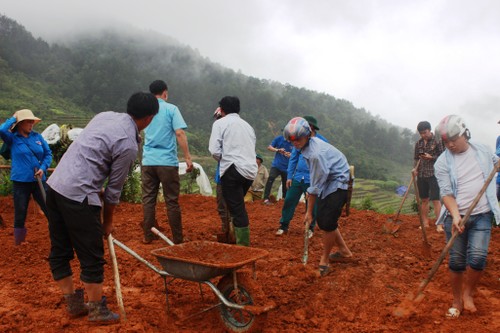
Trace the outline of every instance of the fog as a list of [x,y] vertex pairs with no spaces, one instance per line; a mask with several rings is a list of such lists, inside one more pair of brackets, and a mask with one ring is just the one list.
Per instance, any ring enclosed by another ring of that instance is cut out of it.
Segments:
[[354,105],[395,124],[415,130],[419,120],[429,120],[434,127],[446,114],[459,114],[464,118],[470,129],[473,139],[493,147],[500,130],[500,54],[500,0],[419,0],[415,1],[333,0],[300,1],[296,0],[250,0],[172,1],[148,0],[141,2],[125,0],[96,1],[90,0],[83,2],[55,0],[36,1],[32,0],[19,1],[3,0],[0,12],[22,24],[36,36],[53,42],[82,31],[92,31],[109,26],[127,26],[160,33],[192,47],[211,60],[247,75],[273,80],[330,94],[338,98],[350,100]]

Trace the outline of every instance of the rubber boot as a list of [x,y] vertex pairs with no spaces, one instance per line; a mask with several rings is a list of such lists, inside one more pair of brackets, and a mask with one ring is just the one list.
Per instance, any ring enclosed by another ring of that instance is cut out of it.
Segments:
[[24,243],[27,231],[27,229],[25,228],[14,228],[14,233],[15,245],[20,245],[23,241]]
[[88,305],[89,311],[88,316],[88,320],[93,323],[102,324],[114,324],[119,322],[119,315],[109,310],[107,306],[106,298],[104,295],[100,301],[96,302],[89,302]]
[[84,302],[84,289],[78,289],[72,294],[64,295],[66,303],[66,308],[68,313],[71,318],[76,318],[81,317],[87,315],[89,311],[87,306]]
[[249,227],[241,227],[243,228],[238,227],[234,227],[235,231],[236,239],[236,243],[237,245],[246,246],[250,246],[250,232]]

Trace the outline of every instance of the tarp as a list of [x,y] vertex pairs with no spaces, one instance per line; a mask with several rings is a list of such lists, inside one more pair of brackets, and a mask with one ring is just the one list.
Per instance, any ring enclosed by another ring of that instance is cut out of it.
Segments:
[[405,196],[403,195],[405,194],[407,190],[407,186],[403,185],[401,185],[397,187],[395,191],[397,195],[401,196]]

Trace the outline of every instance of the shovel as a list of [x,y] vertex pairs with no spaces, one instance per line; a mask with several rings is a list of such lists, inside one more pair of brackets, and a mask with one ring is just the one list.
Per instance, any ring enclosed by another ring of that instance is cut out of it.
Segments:
[[[417,202],[417,207],[422,234],[424,243],[427,245],[429,244],[427,238],[425,229],[424,220],[422,214],[421,202],[420,200],[418,186],[415,186],[415,194]],[[412,177],[416,185],[416,183],[415,177],[413,174]]]
[[[393,311],[393,315],[400,317],[409,315],[422,300],[423,300],[424,296],[423,292],[434,276],[455,240],[458,236],[458,232],[454,232],[442,251],[438,259],[429,272],[427,278],[422,281],[418,289],[415,297],[410,297],[405,300]],[[496,173],[500,167],[500,160],[493,169],[479,192],[464,216],[460,222],[460,226],[464,226],[467,222],[474,209],[489,185]]]
[[[387,221],[384,226],[384,231],[385,233],[389,233],[393,235],[400,229],[402,221],[399,220],[399,216],[401,212],[404,203],[407,197],[411,187],[415,180],[412,173],[411,179],[400,205],[395,218],[395,221],[390,218]],[[414,169],[418,169],[419,163],[420,165],[420,161],[419,159]]]
[[41,194],[43,199],[44,203],[46,203],[46,194],[45,189],[42,182],[42,178],[38,176],[36,176],[36,177]]

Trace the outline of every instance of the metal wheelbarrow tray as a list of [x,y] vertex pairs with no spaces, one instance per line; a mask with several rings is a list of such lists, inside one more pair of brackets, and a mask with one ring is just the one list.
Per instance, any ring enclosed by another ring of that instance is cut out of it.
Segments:
[[226,275],[243,266],[254,262],[259,259],[268,255],[268,251],[261,249],[227,244],[207,241],[195,241],[157,249],[150,251],[157,259],[167,273],[175,277],[198,282],[205,281],[218,276]]

